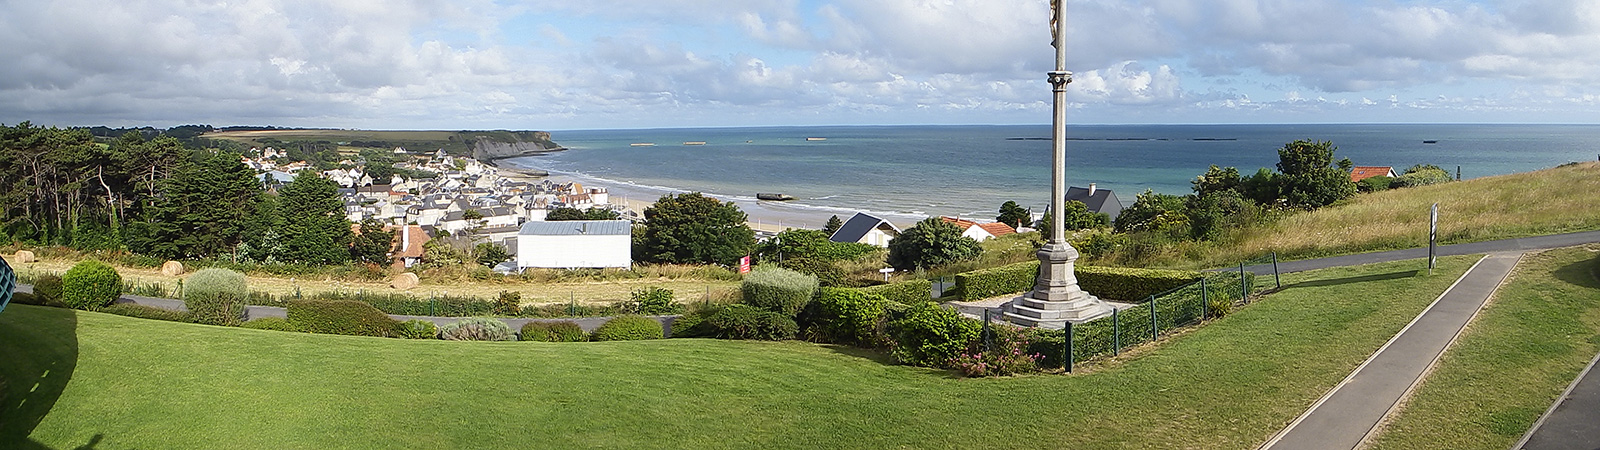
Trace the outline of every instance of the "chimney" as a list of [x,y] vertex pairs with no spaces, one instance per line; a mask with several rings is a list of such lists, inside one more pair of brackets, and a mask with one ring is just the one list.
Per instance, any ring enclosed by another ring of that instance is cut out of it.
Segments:
[[1090,183],[1089,186],[1088,190],[1088,194],[1089,196],[1093,196],[1096,192],[1096,184],[1094,183]]
[[409,225],[405,225],[400,228],[402,239],[402,245],[400,249],[402,253],[409,249],[410,235],[409,231],[410,227]]

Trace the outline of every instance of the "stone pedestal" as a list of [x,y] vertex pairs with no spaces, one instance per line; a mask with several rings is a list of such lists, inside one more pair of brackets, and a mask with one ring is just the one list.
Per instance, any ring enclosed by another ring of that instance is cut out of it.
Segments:
[[1020,325],[1054,329],[1064,328],[1067,322],[1079,323],[1095,319],[1111,313],[1113,306],[1085,292],[1078,286],[1073,265],[1079,254],[1069,244],[1053,242],[1045,245],[1037,254],[1040,261],[1040,271],[1034,290],[1007,303],[1003,308],[1006,321]]

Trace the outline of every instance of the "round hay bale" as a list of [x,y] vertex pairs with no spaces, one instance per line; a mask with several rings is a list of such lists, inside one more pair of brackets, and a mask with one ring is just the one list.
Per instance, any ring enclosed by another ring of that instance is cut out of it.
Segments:
[[420,281],[416,273],[406,272],[395,277],[390,283],[390,287],[401,290],[408,290],[416,287]]
[[12,263],[31,263],[37,261],[34,253],[27,250],[20,250],[15,253]]
[[185,267],[180,262],[174,261],[167,261],[161,266],[160,273],[166,276],[179,276],[185,273],[186,271]]

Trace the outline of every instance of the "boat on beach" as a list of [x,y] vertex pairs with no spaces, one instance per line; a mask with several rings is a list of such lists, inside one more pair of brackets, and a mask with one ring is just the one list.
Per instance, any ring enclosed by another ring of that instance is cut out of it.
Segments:
[[778,193],[757,193],[755,197],[759,200],[772,201],[786,201],[795,200],[796,198],[790,195]]

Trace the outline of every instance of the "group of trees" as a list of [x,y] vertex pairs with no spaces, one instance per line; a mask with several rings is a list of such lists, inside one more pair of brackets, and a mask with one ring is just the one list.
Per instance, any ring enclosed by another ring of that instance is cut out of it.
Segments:
[[107,143],[98,143],[87,129],[36,128],[26,121],[16,126],[0,126],[0,198],[5,204],[0,224],[0,242],[22,242],[39,245],[67,245],[86,250],[119,249],[162,258],[226,258],[242,260],[335,264],[356,260],[376,263],[378,248],[390,242],[388,233],[369,224],[362,232],[367,239],[358,246],[333,182],[306,171],[273,194],[268,192],[254,170],[243,164],[238,153],[220,149],[192,147],[167,134],[147,139],[142,131],[128,132]]

